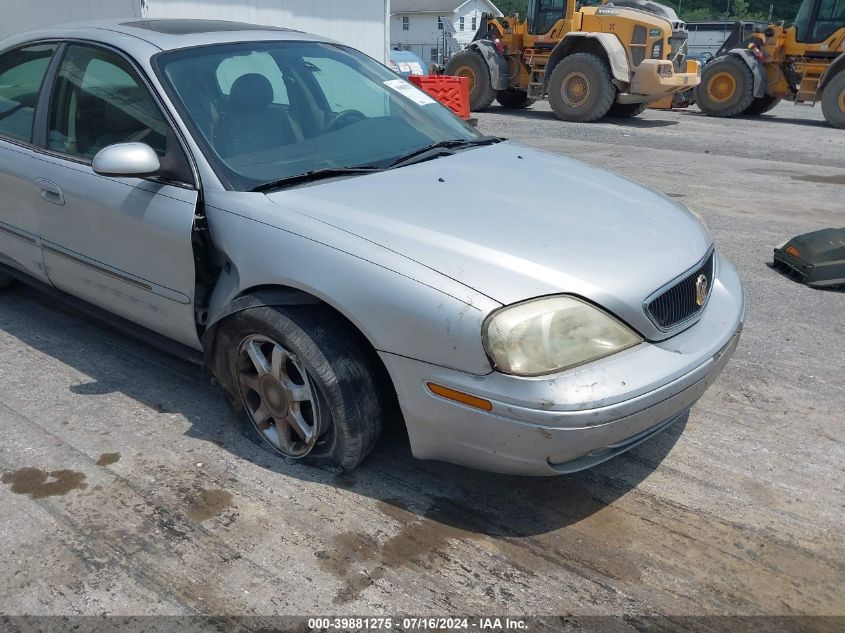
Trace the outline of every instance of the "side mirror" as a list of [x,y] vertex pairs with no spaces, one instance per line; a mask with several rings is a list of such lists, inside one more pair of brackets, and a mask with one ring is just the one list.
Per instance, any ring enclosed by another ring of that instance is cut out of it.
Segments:
[[159,158],[155,151],[147,144],[136,142],[111,145],[100,150],[93,159],[92,166],[95,173],[105,176],[118,177],[146,177],[158,174],[162,170]]

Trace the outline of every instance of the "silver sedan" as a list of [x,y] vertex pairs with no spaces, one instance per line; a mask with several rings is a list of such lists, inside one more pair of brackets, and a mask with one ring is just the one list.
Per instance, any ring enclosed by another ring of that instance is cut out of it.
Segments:
[[385,416],[402,414],[414,455],[503,472],[537,475],[573,472],[600,463],[640,443],[685,415],[711,384],[734,350],[744,318],[744,293],[734,268],[719,254],[701,220],[674,201],[630,181],[568,159],[477,133],[441,105],[374,60],[345,46],[308,34],[236,23],[180,20],[129,20],[54,28],[3,40],[0,51],[0,287],[22,279],[160,347],[203,363],[243,408],[245,429],[280,456],[338,470],[355,468],[375,445]]

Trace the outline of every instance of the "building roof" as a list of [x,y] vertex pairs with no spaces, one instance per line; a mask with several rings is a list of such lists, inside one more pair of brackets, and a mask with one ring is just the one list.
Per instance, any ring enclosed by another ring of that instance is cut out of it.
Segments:
[[[391,14],[410,13],[436,13],[443,14],[452,13],[470,0],[391,0],[390,10]],[[493,7],[495,13],[501,15],[501,13],[492,1],[487,2]]]

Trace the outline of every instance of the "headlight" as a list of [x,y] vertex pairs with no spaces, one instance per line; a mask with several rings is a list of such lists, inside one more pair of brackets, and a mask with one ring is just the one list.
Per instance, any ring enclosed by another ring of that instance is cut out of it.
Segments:
[[627,326],[608,314],[586,302],[570,296],[559,296],[532,300],[500,309],[489,316],[483,327],[483,341],[486,350],[499,372],[521,376],[536,376],[559,371],[602,358],[638,344],[644,340]]

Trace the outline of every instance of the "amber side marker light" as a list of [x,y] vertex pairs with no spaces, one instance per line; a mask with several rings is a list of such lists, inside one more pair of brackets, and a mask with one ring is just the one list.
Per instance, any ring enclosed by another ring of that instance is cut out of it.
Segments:
[[793,245],[788,246],[785,250],[783,251],[795,257],[800,257],[800,253],[798,249]]
[[446,387],[428,381],[427,386],[430,391],[436,395],[459,403],[486,411],[491,411],[493,407],[491,402],[487,400]]

